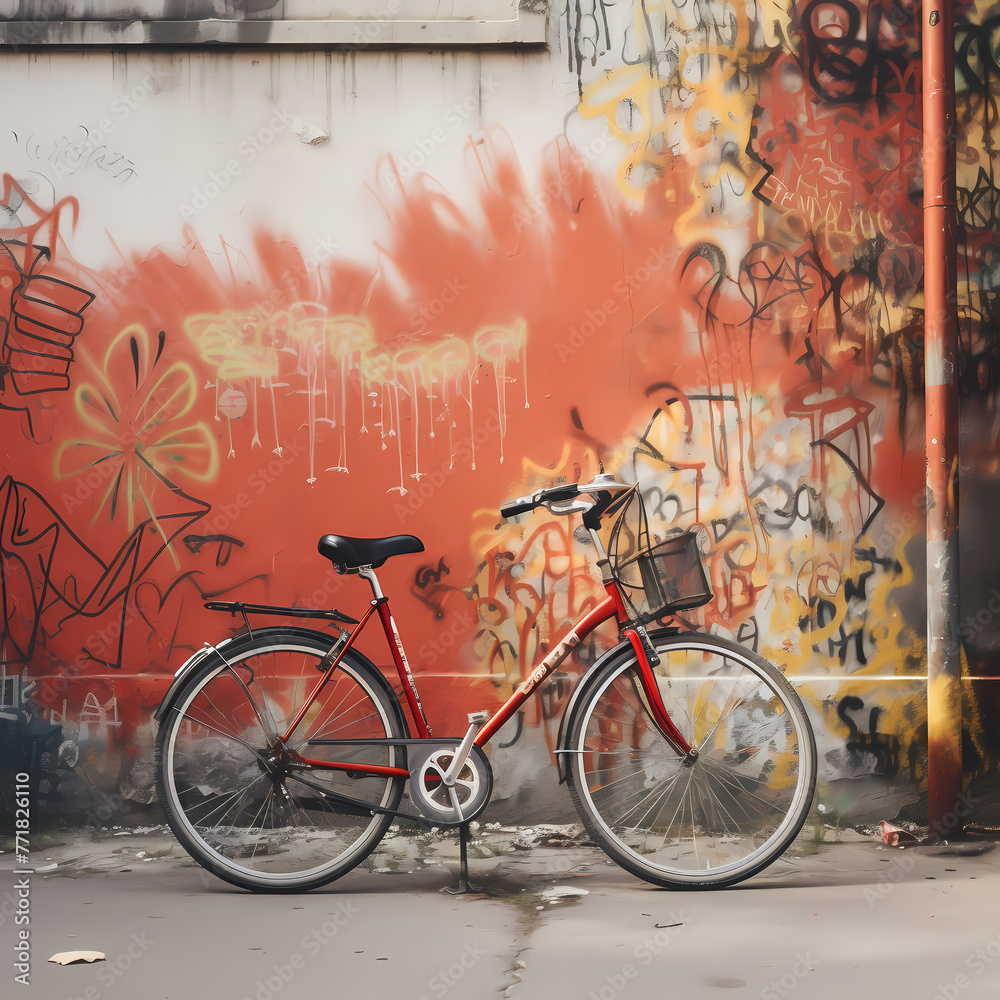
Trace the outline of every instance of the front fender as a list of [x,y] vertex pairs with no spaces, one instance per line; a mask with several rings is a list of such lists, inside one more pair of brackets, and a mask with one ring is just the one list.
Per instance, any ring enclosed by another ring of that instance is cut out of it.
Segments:
[[212,646],[206,645],[191,656],[176,672],[173,680],[158,708],[153,715],[153,719],[159,723],[172,705],[184,683],[194,670],[218,655],[228,658],[229,653],[238,654],[244,648],[261,637],[294,636],[305,637],[326,634],[295,626],[278,626],[255,629],[252,634],[245,633],[227,638]]
[[[567,740],[573,718],[583,696],[594,682],[599,670],[613,660],[623,656],[634,660],[635,653],[629,640],[623,640],[603,654],[584,675],[576,686],[561,720],[556,753],[559,782],[563,783],[566,779]],[[650,630],[648,634],[651,641],[677,634],[678,630],[673,628]]]

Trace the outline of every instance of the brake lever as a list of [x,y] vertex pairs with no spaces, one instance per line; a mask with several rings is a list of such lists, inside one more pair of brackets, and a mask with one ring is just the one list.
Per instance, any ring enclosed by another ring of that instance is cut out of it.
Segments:
[[574,499],[570,501],[551,501],[545,502],[541,505],[554,514],[561,515],[566,515],[579,512],[581,513],[587,511],[594,505],[593,501],[589,501],[578,499]]

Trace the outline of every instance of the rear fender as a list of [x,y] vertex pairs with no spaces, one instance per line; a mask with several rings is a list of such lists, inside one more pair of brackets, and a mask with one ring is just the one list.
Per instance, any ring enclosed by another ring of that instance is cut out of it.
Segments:
[[[296,637],[301,638],[320,637],[325,640],[330,639],[331,645],[333,640],[324,633],[295,626],[279,626],[255,629],[252,634],[244,633],[223,640],[213,646],[207,644],[191,656],[176,672],[173,680],[160,705],[154,714],[153,719],[160,723],[173,703],[184,684],[196,669],[220,656],[225,660],[240,653],[249,645],[261,638],[276,637]],[[372,667],[381,677],[381,672]]]

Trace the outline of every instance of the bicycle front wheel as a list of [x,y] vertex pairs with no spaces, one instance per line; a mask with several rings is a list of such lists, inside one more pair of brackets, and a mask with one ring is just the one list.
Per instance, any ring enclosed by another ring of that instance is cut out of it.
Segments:
[[668,636],[650,634],[662,663],[654,671],[661,698],[673,723],[697,754],[687,758],[669,743],[649,714],[634,655],[627,654],[611,661],[590,680],[569,723],[568,781],[571,795],[592,838],[621,866],[650,883],[673,888],[721,887],[744,880],[770,864],[788,847],[803,825],[812,800],[816,771],[815,740],[802,703],[782,674],[766,660],[734,642],[717,637],[688,634]]
[[400,776],[322,767],[324,761],[403,768],[404,748],[383,745],[310,745],[314,739],[368,740],[406,737],[405,725],[393,693],[378,670],[348,652],[286,742],[281,739],[322,676],[317,668],[333,639],[305,632],[260,638],[222,657],[213,657],[193,674],[162,721],[157,742],[158,780],[168,822],[181,844],[203,867],[232,884],[257,891],[304,890],[320,886],[350,871],[373,850],[390,825],[394,816],[368,808],[396,809],[406,780]]

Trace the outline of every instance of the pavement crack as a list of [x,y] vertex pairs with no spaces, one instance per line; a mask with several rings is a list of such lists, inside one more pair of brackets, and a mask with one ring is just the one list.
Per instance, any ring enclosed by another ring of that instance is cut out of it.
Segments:
[[541,912],[537,907],[537,897],[533,894],[525,892],[517,895],[508,896],[504,901],[518,912],[518,924],[511,943],[513,949],[510,962],[503,974],[505,978],[496,991],[505,997],[511,997],[517,994],[516,988],[524,979],[524,972],[529,965],[522,956],[533,948],[530,942],[532,936],[541,924]]

